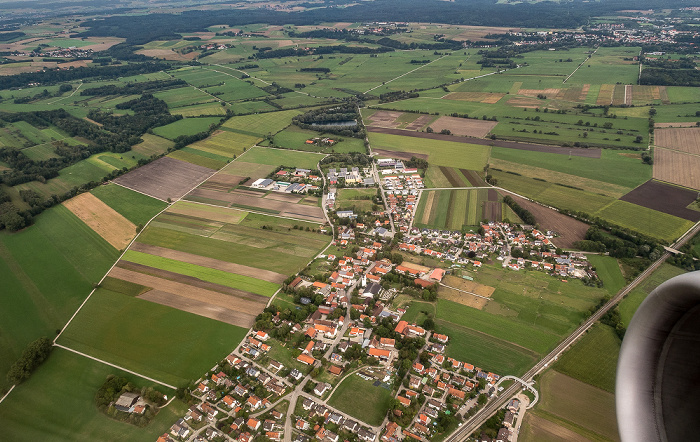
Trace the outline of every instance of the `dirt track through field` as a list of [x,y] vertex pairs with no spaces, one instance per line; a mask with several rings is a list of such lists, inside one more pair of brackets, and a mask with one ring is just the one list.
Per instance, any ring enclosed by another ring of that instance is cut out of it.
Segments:
[[[256,315],[260,313],[267,303],[267,298],[251,294],[253,299],[227,295],[219,292],[204,289],[190,285],[157,277],[118,267],[114,267],[109,275],[116,278],[150,287],[161,293],[158,297],[170,299],[176,309],[178,303],[184,306],[194,307],[205,310],[209,305],[235,312],[240,315],[239,323],[233,324],[248,328]],[[149,293],[154,296],[150,291],[145,294],[138,296],[145,299]],[[187,306],[183,301],[185,297]]]
[[[464,137],[431,133],[410,131],[408,130],[367,127],[368,132],[380,133],[428,139],[492,146],[548,153],[555,153],[559,154],[590,158],[601,158],[601,150],[597,148],[567,148],[561,147],[517,142],[501,140],[495,140]],[[376,148],[372,151],[378,151]],[[416,154],[409,154],[417,156]]]
[[174,250],[152,245],[135,242],[130,249],[140,252],[184,262],[205,267],[254,278],[266,281],[280,284],[286,279],[286,275],[270,271],[228,262]]
[[64,202],[63,205],[84,222],[89,227],[118,250],[121,250],[127,246],[136,234],[136,226],[116,211],[89,192],[78,195]]

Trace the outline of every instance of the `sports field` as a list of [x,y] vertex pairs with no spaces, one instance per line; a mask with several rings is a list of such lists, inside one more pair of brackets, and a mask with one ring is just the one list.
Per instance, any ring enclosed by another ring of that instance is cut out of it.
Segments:
[[328,401],[330,405],[346,413],[355,418],[372,425],[380,425],[391,405],[393,397],[390,387],[388,388],[382,385],[374,386],[372,382],[365,380],[354,374],[347,377],[340,385]]

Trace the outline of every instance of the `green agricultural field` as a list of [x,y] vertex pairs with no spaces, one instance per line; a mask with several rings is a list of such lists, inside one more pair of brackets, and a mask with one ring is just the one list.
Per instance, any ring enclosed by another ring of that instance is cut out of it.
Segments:
[[146,133],[141,136],[143,142],[133,146],[131,150],[145,157],[150,157],[154,155],[159,155],[165,153],[169,149],[174,146],[173,142],[167,139]]
[[10,234],[0,231],[0,279],[3,283],[4,302],[0,314],[0,390],[6,386],[4,375],[28,343],[42,336],[53,337],[58,329],[62,328],[92,288],[92,284],[98,282],[118,257],[117,251],[65,207],[58,205],[44,212],[36,221],[34,225],[18,233]]
[[329,405],[334,407],[346,413],[355,418],[374,426],[380,425],[390,407],[393,400],[393,395],[390,389],[382,387],[382,385],[375,387],[372,382],[363,379],[353,374],[349,376],[341,383],[328,401]]
[[403,152],[408,152],[428,155],[428,160],[431,165],[454,167],[470,170],[482,170],[487,163],[491,147],[457,142],[445,141],[376,133],[368,133],[369,138],[372,148]]
[[339,137],[332,134],[325,134],[309,130],[302,129],[294,125],[290,125],[289,127],[279,132],[274,136],[273,141],[274,145],[279,147],[297,150],[328,153],[335,152],[340,153],[359,152],[364,153],[365,151],[363,140],[355,138],[344,138],[339,142],[331,146],[312,144],[305,143],[307,140],[319,137],[327,137],[337,141]]
[[158,127],[153,130],[155,134],[171,140],[183,135],[193,135],[198,133],[207,131],[211,124],[215,124],[219,122],[220,118],[214,117],[208,117],[204,118],[184,118],[168,125]]
[[631,59],[639,54],[641,48],[637,47],[599,47],[593,56],[586,61],[582,67],[569,79],[569,82],[583,84],[602,84],[608,82],[612,79],[623,84],[635,84],[638,78],[639,68],[639,63]]
[[463,190],[454,190],[423,191],[417,209],[414,224],[418,227],[424,227],[459,231],[468,226],[478,225],[484,218],[483,206],[485,201],[488,201],[488,189]]
[[413,301],[407,306],[402,307],[407,308],[406,312],[402,315],[402,319],[410,323],[414,323],[421,326],[428,317],[435,317],[435,304],[426,302]]
[[[157,218],[138,238],[139,242],[173,249],[240,264],[287,274],[295,273],[330,242],[330,237],[318,232],[301,230],[307,227],[311,230],[318,228],[318,224],[250,213],[237,224],[218,224],[215,228],[205,225],[192,224],[185,226],[178,220],[171,220],[167,213]],[[295,225],[302,228],[293,229]]]
[[218,361],[224,358],[246,334],[247,330],[232,325],[121,294],[99,289],[93,295],[59,339],[58,343],[68,347],[105,360],[175,386],[181,386],[199,377],[211,367],[213,361]]
[[483,369],[503,375],[512,375],[519,376],[526,372],[541,357],[536,353],[520,346],[473,329],[469,327],[438,319],[436,323],[438,332],[448,335],[450,339],[446,354],[460,361],[470,363]]
[[169,108],[179,108],[179,107],[211,102],[217,99],[203,91],[187,86],[188,87],[183,87],[155,93],[154,96],[166,102]]
[[270,134],[275,134],[289,125],[293,116],[294,117],[302,112],[298,110],[287,110],[289,111],[271,112],[262,114],[241,116],[233,117],[223,124],[222,129],[230,130],[236,132],[259,137],[264,137]]
[[210,282],[266,296],[272,296],[280,286],[277,284],[245,276],[183,262],[172,259],[129,250],[122,257],[123,260],[159,269],[197,278],[201,280]]
[[201,104],[196,104],[173,108],[170,109],[170,113],[176,115],[181,115],[185,118],[192,117],[199,117],[203,115],[220,116],[224,116],[226,113],[226,107],[220,102],[215,101]]
[[610,326],[597,323],[570,350],[563,354],[553,366],[554,369],[571,377],[607,391],[613,394],[615,387],[615,376],[618,356],[621,344],[621,340]]
[[143,225],[147,222],[163,209],[167,207],[167,203],[161,201],[115,184],[109,184],[96,187],[91,193],[136,225]]
[[507,161],[517,164],[527,165],[612,184],[625,187],[631,190],[651,178],[652,167],[642,163],[638,152],[633,152],[614,150],[602,150],[600,159],[569,156],[565,154],[545,153],[514,149],[493,147],[491,153],[493,158]]
[[373,199],[377,194],[377,190],[373,187],[368,189],[339,189],[336,201],[336,210],[354,210],[358,212],[371,211],[374,204]]
[[258,147],[253,147],[246,152],[242,159],[245,162],[276,166],[282,165],[290,167],[296,167],[314,170],[320,160],[327,155],[318,153],[290,151],[281,149],[274,149]]
[[0,406],[0,420],[3,424],[3,437],[15,441],[29,441],[46,440],[67,442],[78,440],[109,441],[152,441],[167,431],[172,424],[186,412],[188,406],[177,399],[168,406],[162,410],[145,429],[113,420],[100,412],[94,404],[94,396],[109,374],[125,377],[137,386],[151,386],[171,398],[173,391],[133,375],[56,347],[48,360],[34,373],[30,379],[15,389]]
[[625,279],[621,272],[619,264],[615,258],[608,256],[590,254],[586,256],[588,260],[594,267],[598,276],[603,283],[605,288],[612,297],[621,290],[626,284]]
[[260,139],[253,136],[226,131],[221,131],[205,139],[194,143],[177,151],[171,153],[167,156],[195,164],[213,169],[219,169],[226,165],[229,161],[244,153],[246,149],[257,143]]
[[613,223],[640,233],[669,242],[673,242],[689,229],[693,226],[693,222],[660,212],[623,201],[618,200],[596,212],[595,215],[605,219]]
[[627,327],[632,319],[633,315],[644,300],[652,291],[662,283],[676,276],[686,273],[683,269],[674,266],[670,264],[664,263],[645,280],[622,300],[618,306],[623,324]]

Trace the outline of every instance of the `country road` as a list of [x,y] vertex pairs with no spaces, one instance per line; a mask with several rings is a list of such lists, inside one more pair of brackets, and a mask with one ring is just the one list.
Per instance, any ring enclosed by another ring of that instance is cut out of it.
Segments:
[[[653,263],[591,316],[570,335],[566,338],[526,373],[521,378],[529,383],[534,377],[549,366],[553,362],[577,340],[583,335],[604,315],[618,304],[629,292],[635,288],[668,259],[671,253],[665,252],[658,260]],[[445,439],[445,442],[459,442],[465,440],[470,434],[476,430],[490,417],[494,414],[512,397],[522,389],[519,383],[515,383],[501,393]],[[700,230],[700,222],[698,222],[670,247],[677,249],[683,245]]]

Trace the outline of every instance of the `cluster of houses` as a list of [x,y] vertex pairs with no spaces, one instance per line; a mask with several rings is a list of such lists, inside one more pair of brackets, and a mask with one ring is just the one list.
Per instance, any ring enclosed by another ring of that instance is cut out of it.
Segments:
[[[301,435],[295,440],[302,441],[308,441],[312,437],[323,442],[339,442],[339,435],[325,427],[329,424],[333,424],[344,431],[355,434],[359,440],[367,442],[372,442],[376,440],[376,434],[368,427],[355,420],[343,413],[319,402],[304,396],[301,400],[301,413],[295,417],[294,423],[294,427]],[[311,425],[309,420],[323,420],[323,425],[319,424]]]
[[[584,254],[573,252],[557,254],[556,247],[551,240],[552,236],[551,232],[542,232],[530,226],[516,225],[497,222],[491,222],[480,225],[483,233],[446,231],[414,228],[402,238],[404,242],[398,245],[399,250],[419,255],[430,256],[441,260],[450,261],[458,265],[470,265],[477,270],[485,262],[494,258],[502,263],[503,267],[516,271],[527,269],[541,270],[558,277],[580,279],[584,278],[597,279],[597,275]],[[512,256],[527,250],[528,258]]]
[[499,429],[495,439],[481,437],[481,435],[477,436],[477,441],[482,442],[509,442],[516,439],[514,437],[516,422],[521,404],[520,400],[516,398],[512,398],[505,407],[505,412],[501,428]]

